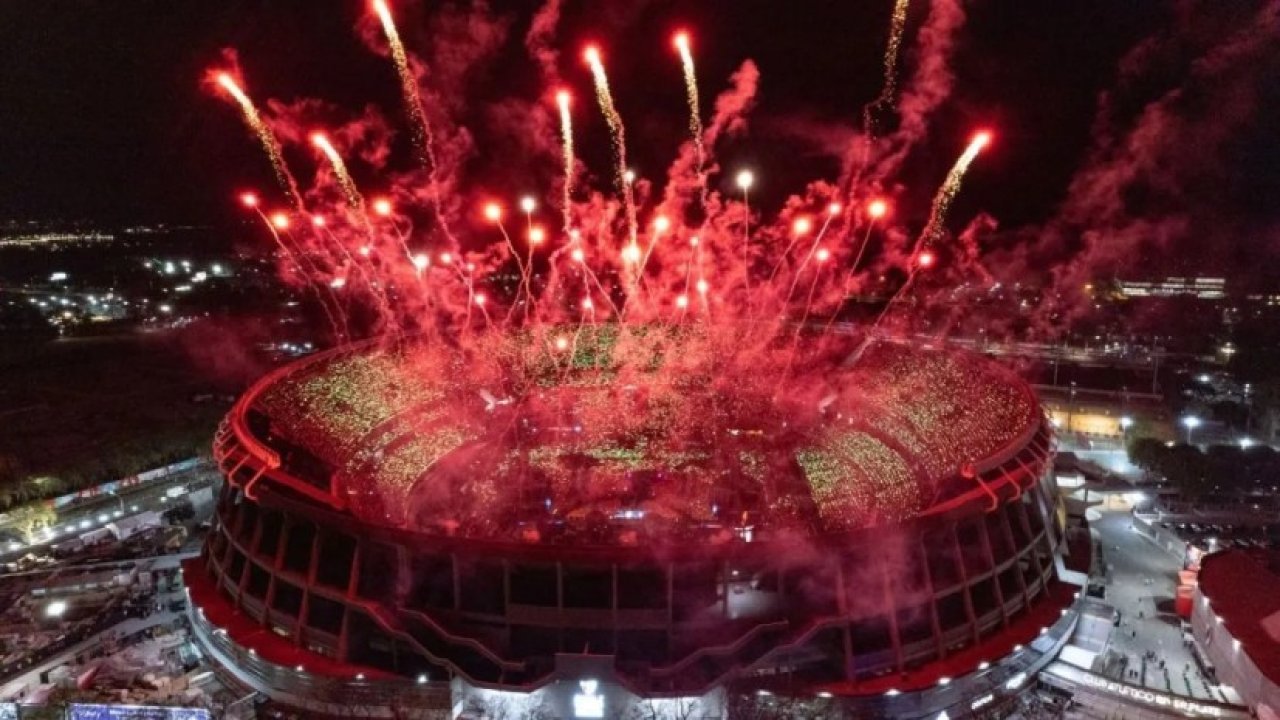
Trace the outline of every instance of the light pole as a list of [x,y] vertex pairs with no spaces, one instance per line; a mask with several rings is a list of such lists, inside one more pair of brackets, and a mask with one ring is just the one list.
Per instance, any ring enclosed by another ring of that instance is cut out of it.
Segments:
[[1122,443],[1127,446],[1127,436],[1129,429],[1135,424],[1131,416],[1123,416],[1119,418],[1119,426],[1122,431]]
[[1187,432],[1187,444],[1192,444],[1192,434],[1195,429],[1200,426],[1201,420],[1195,416],[1185,416],[1181,421],[1185,427]]

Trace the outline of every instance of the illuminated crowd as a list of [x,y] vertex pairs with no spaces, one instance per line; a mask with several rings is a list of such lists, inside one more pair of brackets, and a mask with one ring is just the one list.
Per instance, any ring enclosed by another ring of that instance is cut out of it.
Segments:
[[[780,443],[751,432],[679,448],[653,440],[654,423],[696,422],[699,412],[676,412],[672,388],[652,388],[645,405],[623,406],[605,382],[592,391],[541,389],[523,401],[530,410],[494,414],[475,393],[425,379],[403,353],[386,351],[338,356],[309,366],[266,389],[257,406],[272,418],[272,435],[321,459],[335,475],[332,487],[361,518],[433,531],[542,542],[580,537],[573,528],[611,526],[603,542],[635,542],[646,533],[717,532],[740,525],[800,526],[816,531],[841,531],[909,518],[937,500],[943,483],[969,465],[997,455],[1032,429],[1038,416],[1034,400],[1018,382],[1007,382],[990,365],[962,355],[883,343],[871,347],[841,382],[847,386],[838,408],[815,434]],[[694,438],[682,425],[666,431]]]

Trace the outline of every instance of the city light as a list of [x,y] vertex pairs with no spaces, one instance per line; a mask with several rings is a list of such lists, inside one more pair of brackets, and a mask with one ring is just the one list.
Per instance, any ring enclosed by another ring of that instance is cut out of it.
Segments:
[[45,606],[45,615],[49,618],[59,618],[63,616],[68,607],[67,602],[62,600],[54,600]]
[[1198,417],[1191,415],[1182,417],[1181,422],[1186,429],[1186,440],[1187,444],[1192,444],[1193,435],[1193,431],[1197,428],[1201,426],[1202,422]]

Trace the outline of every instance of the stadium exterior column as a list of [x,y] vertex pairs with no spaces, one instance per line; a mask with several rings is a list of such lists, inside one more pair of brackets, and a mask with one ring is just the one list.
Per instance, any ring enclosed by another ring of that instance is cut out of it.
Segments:
[[356,540],[356,545],[349,568],[349,573],[345,590],[345,595],[348,600],[355,600],[357,593],[359,576],[361,561],[364,550],[364,542],[360,540]]
[[962,581],[962,589],[966,613],[970,627],[972,640],[975,644],[979,638],[978,628],[971,594],[967,567],[964,560],[963,551],[959,542],[958,533],[956,524],[952,522],[949,527],[952,543],[953,552]]
[[999,575],[996,570],[997,565],[989,534],[988,525],[984,514],[978,523],[980,531],[981,540],[984,552],[989,564],[990,572],[990,581],[994,588],[994,593],[1000,609],[1002,627],[1007,628],[1009,621],[1004,599],[1003,590],[999,581]]
[[1028,608],[1030,604],[1025,578],[1019,567],[1019,561],[1022,554],[1014,538],[1009,518],[1010,507],[1015,503],[1006,503],[1000,508],[1001,526],[1003,534],[1009,547],[1014,549],[1014,561],[1012,567],[1015,573],[1023,601],[1023,608]]
[[461,609],[461,597],[459,560],[456,553],[450,554],[452,582],[453,610],[457,611]]
[[932,577],[932,572],[925,543],[922,535],[916,539],[916,545],[924,570],[925,585],[929,596],[930,622],[936,650],[939,659],[944,659],[946,655],[946,647],[943,641],[940,619],[938,612],[936,592]]
[[[837,573],[837,597],[839,611],[843,621],[842,626],[843,668],[845,680],[853,680],[855,675],[853,656],[851,630],[848,615],[847,588],[843,567],[843,562],[837,561],[836,565]],[[779,584],[780,589],[785,585],[780,577]]]
[[314,586],[317,582],[318,569],[320,556],[319,546],[320,534],[319,528],[313,525],[312,538],[307,576],[308,589]]
[[895,665],[898,672],[902,672],[904,668],[904,660],[896,610],[897,606],[896,600],[891,586],[889,570],[886,559],[882,556],[878,563],[881,570],[882,588],[885,604],[885,611],[888,615],[890,634],[895,660]]
[[557,635],[558,637],[557,646],[563,653],[564,649],[564,598],[563,563],[560,561],[556,561],[556,585],[557,619]]

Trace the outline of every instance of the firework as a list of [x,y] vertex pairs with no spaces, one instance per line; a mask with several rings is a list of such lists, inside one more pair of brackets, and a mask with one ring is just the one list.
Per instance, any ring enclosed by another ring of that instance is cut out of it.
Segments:
[[557,91],[556,100],[559,111],[564,179],[563,177],[562,205],[563,225],[565,232],[569,232],[572,225],[572,191],[575,160],[570,109],[571,96],[566,90]]
[[690,48],[689,34],[682,31],[675,35],[674,44],[679,53],[682,63],[684,80],[686,89],[686,97],[689,109],[689,129],[695,152],[696,171],[701,183],[704,163],[703,131],[699,103],[699,97],[694,63]]
[[883,63],[883,84],[881,93],[873,103],[867,107],[864,118],[865,129],[870,135],[872,130],[872,114],[873,108],[892,104],[897,91],[897,66],[909,8],[910,0],[895,0],[890,22],[890,28]]
[[611,141],[615,162],[615,177],[617,186],[622,195],[628,226],[630,242],[634,245],[637,241],[638,231],[633,197],[632,180],[627,178],[627,173],[625,131],[621,117],[616,109],[599,49],[595,45],[586,47],[584,57],[591,70],[598,104],[609,128]]
[[952,201],[959,191],[966,172],[975,158],[992,140],[989,132],[983,131],[976,134],[951,169],[935,195],[929,220],[919,242],[926,246],[931,245],[939,239],[943,233],[947,212]]
[[411,121],[412,143],[421,160],[429,170],[434,170],[435,164],[432,154],[431,130],[420,99],[417,82],[389,8],[384,0],[372,0],[372,8],[378,17],[388,43],[391,55],[400,82],[402,97],[406,112]]
[[311,135],[311,143],[321,151],[329,163],[349,205],[352,209],[359,210],[363,209],[363,199],[348,171],[344,161],[325,134],[316,132]]
[[282,156],[279,143],[273,132],[262,119],[252,101],[232,76],[226,72],[218,72],[215,77],[217,84],[231,96],[240,108],[244,121],[257,138],[268,158],[281,189],[289,196],[291,202],[298,203],[301,197],[294,179],[290,173]]

